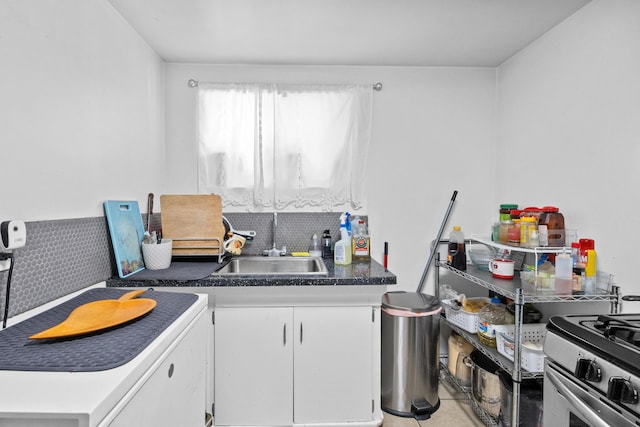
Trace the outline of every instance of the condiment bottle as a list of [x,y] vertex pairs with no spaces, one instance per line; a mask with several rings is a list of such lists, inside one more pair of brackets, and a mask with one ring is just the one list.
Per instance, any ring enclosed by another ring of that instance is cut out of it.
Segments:
[[546,206],[541,208],[541,212],[538,218],[538,229],[540,242],[540,246],[561,247],[565,246],[565,228],[564,217],[557,207],[551,206]]
[[449,236],[448,251],[447,263],[457,269],[462,271],[466,270],[466,253],[464,235],[460,226],[454,226]]
[[536,218],[529,216],[523,216],[520,221],[521,226],[520,241],[520,246],[530,248],[536,246],[532,246],[535,242],[531,242],[534,232],[537,236],[536,222]]
[[587,294],[592,295],[596,294],[596,251],[593,249],[587,249],[587,262],[585,268],[585,275],[582,288],[586,295]]

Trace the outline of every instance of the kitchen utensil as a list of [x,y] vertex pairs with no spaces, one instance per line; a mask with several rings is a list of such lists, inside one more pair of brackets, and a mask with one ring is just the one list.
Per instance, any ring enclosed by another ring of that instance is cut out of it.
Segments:
[[225,240],[226,240],[233,235],[239,235],[243,237],[249,241],[253,240],[257,233],[254,231],[235,230],[228,219],[224,216],[222,216],[222,220],[225,228]]
[[170,238],[173,242],[172,252],[174,256],[191,255],[221,255],[225,252],[223,246],[225,231],[222,219],[222,203],[219,195],[161,195],[162,224],[163,238]]
[[138,203],[135,201],[104,201],[105,214],[108,222],[119,277],[123,278],[131,275],[145,268],[141,250],[141,245],[144,235],[144,229]]
[[501,404],[501,396],[500,381],[497,374],[499,366],[477,349],[472,352],[470,357],[472,362],[472,374],[471,381],[473,397],[483,409],[487,411],[492,417],[498,417]]
[[172,256],[172,239],[164,239],[157,243],[142,243],[142,250],[146,268],[153,270],[160,270],[168,268],[170,267]]
[[[445,227],[453,205],[458,192],[454,191],[444,217],[441,225],[435,240],[434,240],[430,254],[419,283],[417,290],[417,293],[421,293],[425,283],[428,272],[438,247],[438,242],[440,241],[443,231]],[[436,289],[437,293],[440,290]],[[436,293],[436,298],[438,296]]]
[[492,273],[493,277],[504,279],[512,279],[514,275],[514,261],[512,260],[501,258],[493,258],[488,264],[489,271]]
[[155,300],[146,298],[134,299],[147,290],[129,291],[116,300],[99,300],[84,304],[74,309],[64,321],[53,327],[30,336],[29,339],[42,339],[59,338],[80,335],[108,328],[122,324],[137,318],[151,311],[157,305]]
[[231,253],[235,255],[240,255],[242,249],[246,241],[245,237],[238,235],[233,235],[224,243],[224,247],[226,251]]
[[151,221],[153,210],[154,195],[153,193],[149,193],[147,203],[147,230],[150,234],[151,230]]

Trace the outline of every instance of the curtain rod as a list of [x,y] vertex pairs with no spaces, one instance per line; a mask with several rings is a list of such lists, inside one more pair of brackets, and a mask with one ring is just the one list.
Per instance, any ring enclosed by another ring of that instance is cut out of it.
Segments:
[[[189,79],[191,80],[188,80],[188,86],[193,88],[194,87],[198,87],[199,82],[193,79]],[[379,82],[372,85],[372,88],[377,91],[381,91],[383,86],[382,83]]]

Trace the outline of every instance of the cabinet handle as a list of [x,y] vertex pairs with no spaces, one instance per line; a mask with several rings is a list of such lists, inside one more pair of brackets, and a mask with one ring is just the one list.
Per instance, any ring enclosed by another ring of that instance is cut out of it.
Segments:
[[300,344],[304,343],[303,342],[303,325],[301,321],[300,326]]
[[286,322],[283,326],[283,346],[286,346]]

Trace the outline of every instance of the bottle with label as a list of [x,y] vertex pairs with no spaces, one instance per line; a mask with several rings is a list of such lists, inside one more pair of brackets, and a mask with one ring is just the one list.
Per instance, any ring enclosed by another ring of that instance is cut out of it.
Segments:
[[482,307],[478,314],[478,318],[477,335],[480,342],[485,345],[491,347],[496,347],[496,335],[495,326],[498,325],[508,324],[506,307],[500,303],[500,299],[497,297],[493,297],[490,304],[488,304]]
[[359,260],[370,260],[370,238],[367,231],[367,227],[363,219],[359,219],[358,222],[353,229],[352,244],[351,243],[352,251],[352,260],[356,261]]
[[447,263],[457,269],[462,271],[466,270],[466,253],[464,235],[460,226],[454,226],[449,236],[448,250]]
[[351,239],[348,232],[347,228],[347,224],[348,218],[346,214],[341,215],[341,222],[340,226],[341,238],[335,245],[334,252],[334,263],[337,265],[347,265],[351,264],[352,260],[351,245]]
[[323,233],[322,238],[322,257],[325,258],[332,258],[333,256],[332,243],[332,238],[330,234],[330,230],[326,229]]

